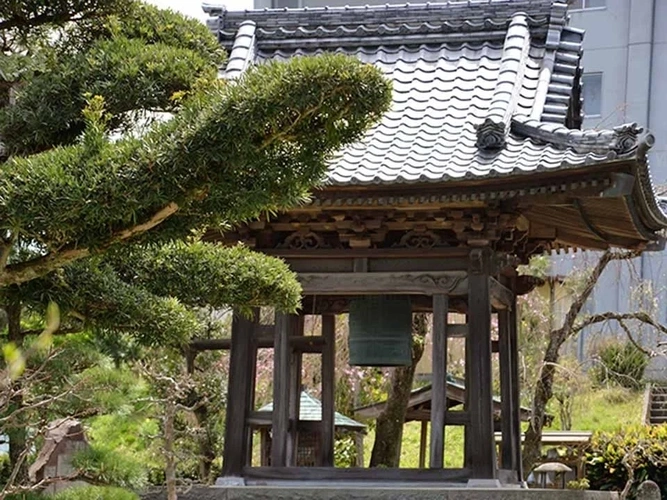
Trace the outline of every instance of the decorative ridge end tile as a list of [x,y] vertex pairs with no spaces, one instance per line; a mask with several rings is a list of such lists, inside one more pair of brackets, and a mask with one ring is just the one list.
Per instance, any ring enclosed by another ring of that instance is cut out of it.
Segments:
[[476,146],[480,149],[486,151],[497,151],[503,148],[506,144],[506,123],[495,121],[490,118],[486,118],[483,123],[477,126],[477,137]]
[[639,147],[640,143],[644,144],[644,149],[648,150],[652,145],[656,141],[653,135],[649,133],[642,135],[644,129],[635,123],[627,123],[613,128],[614,134],[610,147],[610,148],[620,154],[627,153]]

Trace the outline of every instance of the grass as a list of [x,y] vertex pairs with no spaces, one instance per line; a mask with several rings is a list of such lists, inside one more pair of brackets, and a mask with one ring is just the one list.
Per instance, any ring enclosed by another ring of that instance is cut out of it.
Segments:
[[[572,430],[603,431],[607,432],[616,431],[628,425],[642,424],[641,420],[643,412],[644,396],[643,391],[633,391],[620,387],[611,386],[606,388],[591,390],[575,395],[573,402],[572,421]],[[558,416],[558,406],[552,403],[550,410],[556,417],[552,429],[560,429],[560,420]]]
[[[626,425],[640,424],[643,410],[643,392],[630,390],[618,387],[610,387],[596,390],[590,389],[574,396],[572,408],[572,430],[615,432]],[[415,468],[419,466],[420,431],[421,427],[419,422],[410,422],[405,425],[404,429],[400,467],[405,468]],[[461,467],[463,463],[463,427],[446,427],[445,456],[446,467]],[[375,432],[371,429],[364,439],[364,462],[368,466],[375,437]],[[544,430],[560,430],[561,428],[557,402],[552,401],[548,411],[555,416],[552,426]],[[428,464],[428,440],[427,438],[426,459]]]
[[[418,422],[410,422],[404,425],[404,429],[400,463],[400,468],[419,468],[419,454],[421,430],[421,424]],[[457,468],[463,466],[463,427],[446,426],[445,435],[445,463],[446,467]],[[369,430],[364,440],[364,463],[368,466],[370,459],[373,445],[375,438],[374,430]],[[428,467],[429,447],[428,438],[427,440],[426,447],[426,463]]]

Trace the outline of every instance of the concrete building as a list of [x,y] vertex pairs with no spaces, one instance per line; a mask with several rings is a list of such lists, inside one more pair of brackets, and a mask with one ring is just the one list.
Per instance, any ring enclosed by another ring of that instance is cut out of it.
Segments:
[[[585,30],[583,64],[584,128],[608,127],[627,122],[636,122],[648,128],[655,136],[656,142],[649,156],[656,189],[667,182],[667,67],[667,0],[575,0],[570,2],[570,25]],[[601,313],[607,311],[627,312],[642,307],[650,311],[661,323],[667,323],[667,251],[648,252],[631,262],[612,263],[601,278],[587,306],[589,313]],[[572,268],[585,266],[587,261],[593,263],[598,256],[581,254],[556,257],[555,274],[565,275]],[[620,333],[616,325],[608,325],[603,328],[591,329],[580,337],[577,350],[580,360],[586,357],[586,345],[599,334]],[[658,338],[658,333],[643,328],[642,341],[653,346]],[[640,288],[642,282],[650,288],[645,293]]]
[[575,0],[570,2],[570,25],[585,30],[583,63],[584,67],[583,81],[585,128],[607,127],[626,122],[636,122],[650,129],[657,139],[650,155],[651,169],[656,183],[664,183],[667,179],[667,81],[667,0]]

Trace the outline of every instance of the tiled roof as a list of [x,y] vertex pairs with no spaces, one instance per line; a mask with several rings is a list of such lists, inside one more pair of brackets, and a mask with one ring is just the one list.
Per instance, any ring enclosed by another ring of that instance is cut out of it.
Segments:
[[644,170],[639,173],[648,197],[653,197],[645,154],[653,139],[634,124],[607,131],[578,131],[581,121],[580,81],[583,32],[566,26],[566,4],[558,0],[471,0],[419,5],[331,8],[281,9],[232,12],[210,7],[209,12],[216,17],[210,24],[224,46],[232,51],[226,76],[237,77],[250,60],[258,63],[331,51],[350,54],[379,67],[393,83],[393,103],[389,113],[358,142],[339,152],[333,160],[327,176],[328,185],[341,186],[403,184],[517,176],[542,171],[555,171],[620,160],[636,160]]
[[[300,398],[300,409],[299,420],[303,421],[320,422],[322,417],[322,406],[320,401],[303,391]],[[343,428],[354,429],[361,431],[366,429],[365,425],[355,421],[346,416],[336,412],[334,418],[335,426]],[[260,408],[259,412],[273,412],[273,403],[270,403]]]

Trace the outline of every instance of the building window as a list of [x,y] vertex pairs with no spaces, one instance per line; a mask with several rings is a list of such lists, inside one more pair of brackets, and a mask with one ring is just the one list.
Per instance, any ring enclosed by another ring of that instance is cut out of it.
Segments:
[[569,4],[570,10],[576,10],[597,9],[601,9],[606,7],[606,0],[572,0]]
[[272,0],[271,3],[272,8],[298,8],[302,7],[302,0]]
[[590,73],[582,75],[582,85],[583,107],[585,117],[590,117],[601,116],[602,110],[602,73]]

